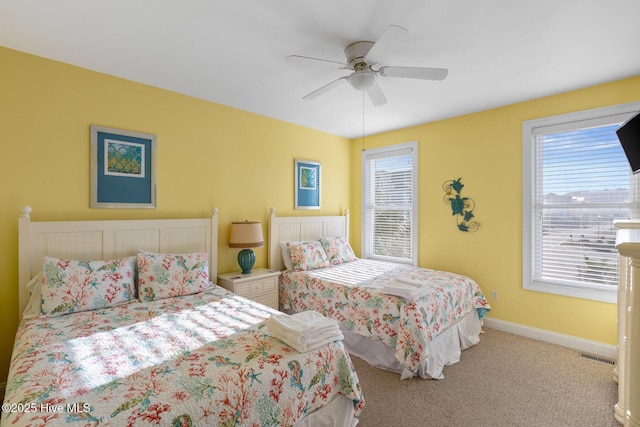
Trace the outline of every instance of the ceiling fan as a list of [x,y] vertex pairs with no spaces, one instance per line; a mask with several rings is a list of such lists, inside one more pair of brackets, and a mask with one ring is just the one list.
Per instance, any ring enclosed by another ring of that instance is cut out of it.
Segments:
[[373,68],[382,61],[381,60],[385,53],[391,49],[404,38],[408,35],[408,30],[400,26],[390,24],[376,42],[366,41],[358,41],[350,44],[343,50],[347,60],[346,63],[331,60],[298,55],[291,55],[286,58],[292,60],[307,60],[327,62],[340,65],[342,69],[352,70],[351,74],[339,78],[304,96],[304,100],[311,100],[325,93],[346,81],[357,90],[365,91],[374,105],[379,106],[384,104],[388,101],[377,82],[377,77],[385,77],[408,78],[428,80],[442,80],[448,75],[448,70],[444,68],[435,68],[392,66],[383,66],[377,69]]

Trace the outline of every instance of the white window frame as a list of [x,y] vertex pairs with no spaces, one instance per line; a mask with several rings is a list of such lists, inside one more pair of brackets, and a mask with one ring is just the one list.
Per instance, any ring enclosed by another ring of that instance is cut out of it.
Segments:
[[640,110],[640,102],[630,103],[565,114],[533,120],[523,121],[523,157],[523,189],[522,193],[523,199],[523,289],[605,302],[615,303],[617,299],[617,289],[594,286],[569,286],[534,280],[533,274],[534,238],[534,214],[533,203],[534,191],[533,186],[535,185],[533,177],[534,170],[535,140],[536,134],[542,133],[540,128],[546,128],[545,131],[556,131],[582,128],[582,124],[586,122],[593,126],[610,124],[614,122],[629,118]]
[[[416,266],[418,265],[418,157],[418,141],[410,142],[366,150],[362,152],[362,222],[361,231],[362,257],[365,258],[409,264]],[[411,260],[381,256],[373,254],[373,240],[372,235],[373,231],[367,215],[370,204],[369,197],[369,165],[368,160],[376,156],[393,154],[395,152],[400,153],[407,150],[411,150],[413,166],[412,174],[413,184],[412,204],[411,251],[412,255]]]

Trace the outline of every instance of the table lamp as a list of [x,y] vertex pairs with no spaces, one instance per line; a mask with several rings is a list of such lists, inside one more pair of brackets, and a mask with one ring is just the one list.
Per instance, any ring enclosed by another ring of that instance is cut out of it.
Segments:
[[264,241],[262,231],[262,227],[260,222],[253,222],[245,221],[243,222],[232,222],[231,227],[231,231],[229,243],[229,248],[243,248],[238,254],[238,263],[242,270],[242,274],[250,274],[255,261],[255,253],[249,248],[264,247]]

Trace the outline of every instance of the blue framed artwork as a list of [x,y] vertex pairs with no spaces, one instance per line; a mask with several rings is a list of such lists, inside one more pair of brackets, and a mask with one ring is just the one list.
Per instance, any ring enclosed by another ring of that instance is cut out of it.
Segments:
[[156,177],[155,173],[156,155],[156,136],[154,135],[91,125],[91,185],[90,208],[156,208]]
[[295,159],[295,209],[320,209],[320,198],[321,164],[315,161]]

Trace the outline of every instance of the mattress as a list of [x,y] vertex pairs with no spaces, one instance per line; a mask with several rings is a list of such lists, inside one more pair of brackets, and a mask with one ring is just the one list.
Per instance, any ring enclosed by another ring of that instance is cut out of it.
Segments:
[[[302,271],[283,271],[280,277],[280,304],[282,309],[294,312],[314,310],[339,321],[349,344],[360,336],[392,350],[394,366],[383,364],[393,370],[403,370],[403,378],[417,375],[426,376],[426,364],[429,358],[430,343],[446,331],[456,328],[456,336],[480,333],[479,322],[490,309],[487,299],[475,281],[463,275],[393,263],[362,259],[325,268]],[[421,289],[419,297],[408,299],[387,293],[397,281],[408,278]],[[466,348],[470,341],[463,338],[462,348]],[[461,323],[466,317],[470,317],[469,324]],[[366,352],[360,351],[359,355],[366,356]],[[441,372],[434,376],[441,377]]]
[[193,295],[168,298],[145,303],[135,302],[105,309],[74,313],[56,317],[43,316],[22,321],[16,334],[3,409],[1,424],[9,426],[46,425],[102,425],[106,426],[181,425],[302,425],[325,407],[348,407],[356,417],[365,404],[355,370],[341,341],[332,342],[312,352],[300,353],[273,337],[265,326],[265,319],[278,312],[214,285],[210,290]]

